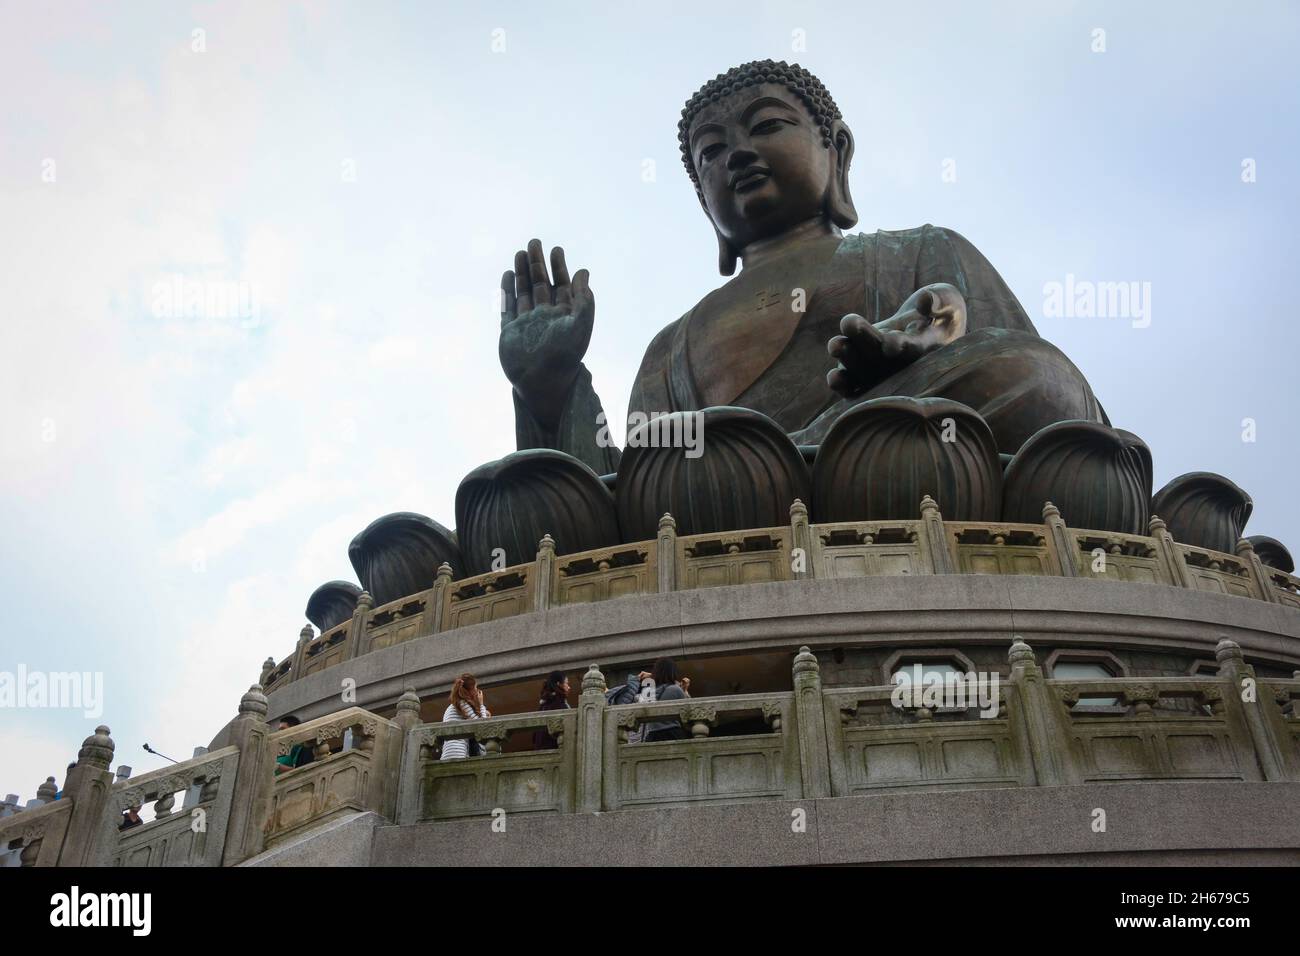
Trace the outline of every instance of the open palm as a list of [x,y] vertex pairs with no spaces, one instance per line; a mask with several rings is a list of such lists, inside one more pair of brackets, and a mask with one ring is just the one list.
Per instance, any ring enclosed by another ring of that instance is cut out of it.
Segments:
[[594,320],[594,298],[588,284],[589,273],[583,268],[571,280],[562,248],[557,246],[551,250],[551,271],[549,276],[540,240],[532,239],[527,248],[516,253],[514,270],[506,270],[501,279],[502,302],[499,356],[504,371],[526,405],[543,424],[554,424],[589,344]]

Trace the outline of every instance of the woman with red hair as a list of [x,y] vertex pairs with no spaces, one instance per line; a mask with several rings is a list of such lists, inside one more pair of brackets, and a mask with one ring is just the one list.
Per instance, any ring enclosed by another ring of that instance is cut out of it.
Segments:
[[[483,691],[477,685],[476,677],[469,673],[464,673],[454,681],[450,696],[450,702],[443,715],[443,722],[486,718],[492,716],[484,704]],[[482,747],[471,737],[466,738],[444,739],[441,745],[441,760],[456,759],[481,755]]]

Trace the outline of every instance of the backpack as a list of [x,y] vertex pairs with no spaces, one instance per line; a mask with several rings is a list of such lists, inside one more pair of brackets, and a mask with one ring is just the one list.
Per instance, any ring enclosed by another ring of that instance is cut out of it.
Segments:
[[638,699],[638,692],[635,688],[639,688],[639,682],[636,674],[629,674],[626,683],[606,691],[605,696],[607,705],[622,705],[636,703]]

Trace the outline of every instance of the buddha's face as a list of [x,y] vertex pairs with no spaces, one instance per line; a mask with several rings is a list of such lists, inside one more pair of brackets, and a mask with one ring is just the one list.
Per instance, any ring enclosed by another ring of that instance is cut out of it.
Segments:
[[798,97],[781,84],[767,83],[742,89],[702,108],[691,122],[689,143],[703,203],[718,230],[737,251],[755,241],[778,235],[793,226],[824,214],[835,173],[836,153],[824,145],[822,135],[808,109]]

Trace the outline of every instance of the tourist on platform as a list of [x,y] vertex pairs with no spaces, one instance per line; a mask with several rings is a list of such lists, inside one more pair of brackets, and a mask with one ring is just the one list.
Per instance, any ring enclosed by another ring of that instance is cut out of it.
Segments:
[[[571,688],[568,676],[561,671],[553,671],[547,678],[542,688],[537,710],[545,711],[570,709],[568,698]],[[558,740],[544,728],[539,728],[533,734],[533,750],[549,750],[558,748]]]
[[[689,678],[679,677],[675,664],[671,659],[661,658],[655,662],[652,672],[642,672],[641,677],[644,683],[647,679],[651,682],[643,685],[648,690],[652,686],[655,701],[667,701],[688,698]],[[642,727],[643,741],[650,742],[685,739],[686,733],[679,720],[675,717],[670,719],[645,722]]]
[[139,814],[142,806],[137,804],[130,807],[123,811],[121,823],[119,825],[119,830],[124,831],[144,824]]
[[[491,715],[484,703],[483,691],[478,687],[476,678],[471,673],[466,673],[455,679],[450,696],[450,702],[444,713],[442,720],[446,722],[490,717]],[[443,739],[441,743],[441,760],[456,759],[482,755],[482,748],[474,738]]]
[[[277,757],[275,771],[277,775],[281,773],[310,763],[314,758],[312,749],[303,742],[299,742],[292,745],[288,753]],[[300,719],[293,715],[288,715],[280,719],[277,728],[280,732],[300,725]]]
[[[605,693],[606,705],[613,706],[636,704],[641,698],[643,678],[648,684],[650,676],[648,672],[629,672],[624,684],[609,688]],[[627,743],[637,743],[641,741],[641,729],[638,727],[629,731],[627,738]]]

